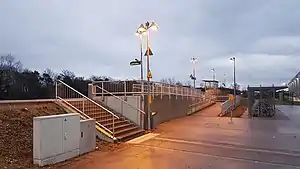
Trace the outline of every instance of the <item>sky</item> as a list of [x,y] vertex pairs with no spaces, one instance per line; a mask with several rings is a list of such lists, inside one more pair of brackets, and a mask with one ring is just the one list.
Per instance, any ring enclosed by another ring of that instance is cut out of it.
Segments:
[[[233,82],[233,63],[228,60],[232,55],[236,57],[236,81],[243,86],[250,85],[254,86],[261,85],[266,86],[274,84],[278,85],[289,81],[299,71],[300,55],[300,0],[185,0],[111,0],[107,1],[99,0],[0,0],[0,55],[6,55],[10,53],[18,60],[22,62],[24,67],[41,71],[49,68],[56,72],[66,69],[73,71],[78,76],[90,77],[91,75],[102,76],[108,76],[118,79],[138,79],[140,75],[140,66],[130,67],[128,62],[140,57],[139,37],[135,36],[135,32],[141,23],[148,21],[155,21],[159,26],[158,32],[151,31],[149,35],[150,45],[154,54],[150,59],[150,66],[154,81],[159,81],[163,78],[174,78],[179,81],[188,81],[194,67],[190,61],[191,57],[200,57],[195,66],[198,85],[202,79],[212,79],[211,69],[215,69],[216,79],[229,85]],[[143,47],[145,50],[146,42],[144,37]]]

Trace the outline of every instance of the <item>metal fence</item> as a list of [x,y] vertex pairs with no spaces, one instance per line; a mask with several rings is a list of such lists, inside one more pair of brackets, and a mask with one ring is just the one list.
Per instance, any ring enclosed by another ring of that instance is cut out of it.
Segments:
[[241,97],[237,95],[236,98],[235,105],[233,101],[228,100],[225,102],[221,104],[221,115],[224,115],[232,111],[238,106],[240,105]]
[[[124,81],[96,81],[92,82],[93,86],[93,93],[99,96],[100,95],[107,95],[106,91],[100,89],[102,88],[111,93],[115,95],[129,96],[130,95],[147,95],[149,89],[151,95],[154,96],[159,96],[164,97],[162,96],[168,95],[169,97],[173,96],[185,98],[190,98],[188,97],[197,98],[205,98],[205,97],[204,93],[200,90],[194,88],[177,85],[165,84],[166,83],[156,82],[150,82],[149,88],[147,82],[148,81],[134,80],[126,80]],[[95,87],[99,85],[99,88]]]

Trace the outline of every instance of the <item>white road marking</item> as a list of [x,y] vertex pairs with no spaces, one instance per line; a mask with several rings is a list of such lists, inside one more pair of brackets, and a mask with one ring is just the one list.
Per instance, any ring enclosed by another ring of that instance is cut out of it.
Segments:
[[300,157],[300,154],[284,152],[282,152],[274,150],[275,151],[271,150],[258,149],[252,148],[234,147],[233,146],[235,145],[224,145],[212,144],[200,142],[191,141],[181,140],[174,139],[160,138],[154,138],[154,140],[159,140],[173,142],[182,143],[198,145],[205,145],[215,147],[217,147],[231,149],[239,150],[248,151],[256,152],[269,153],[281,155],[286,155],[291,156]]
[[139,147],[143,147],[157,149],[168,151],[179,152],[183,153],[196,155],[201,156],[211,157],[220,159],[231,160],[252,163],[268,165],[274,166],[287,167],[291,167],[295,168],[300,169],[300,166],[291,165],[287,164],[283,164],[268,162],[259,161],[255,160],[247,159],[232,157],[226,157],[218,155],[214,155],[205,153],[195,152],[183,150],[167,148],[158,147],[154,146],[144,145],[139,144],[135,144],[134,146]]

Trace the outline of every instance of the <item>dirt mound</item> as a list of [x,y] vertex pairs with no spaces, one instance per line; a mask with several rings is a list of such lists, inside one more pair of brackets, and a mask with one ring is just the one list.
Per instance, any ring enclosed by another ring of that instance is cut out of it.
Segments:
[[64,110],[54,103],[49,102],[45,103],[27,103],[5,104],[0,104],[0,167],[2,169],[23,169],[35,168],[32,163],[33,163],[32,157],[33,155],[32,151],[33,145],[32,141],[33,133],[33,117],[50,115],[61,114],[65,113]]

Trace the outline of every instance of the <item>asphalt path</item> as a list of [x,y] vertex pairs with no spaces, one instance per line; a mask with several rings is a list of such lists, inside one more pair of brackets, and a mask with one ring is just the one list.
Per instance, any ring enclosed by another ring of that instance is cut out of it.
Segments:
[[109,152],[93,152],[79,160],[76,164],[74,168],[87,169],[97,169],[95,168],[108,169],[114,168],[123,169],[215,169],[289,169],[300,168],[300,107],[282,106],[278,108],[289,118],[280,119],[261,119],[237,118],[233,119],[233,123],[229,123],[230,118],[226,118],[198,115],[189,116],[171,121],[160,125],[150,134],[134,140],[127,144],[122,148],[117,151]]

